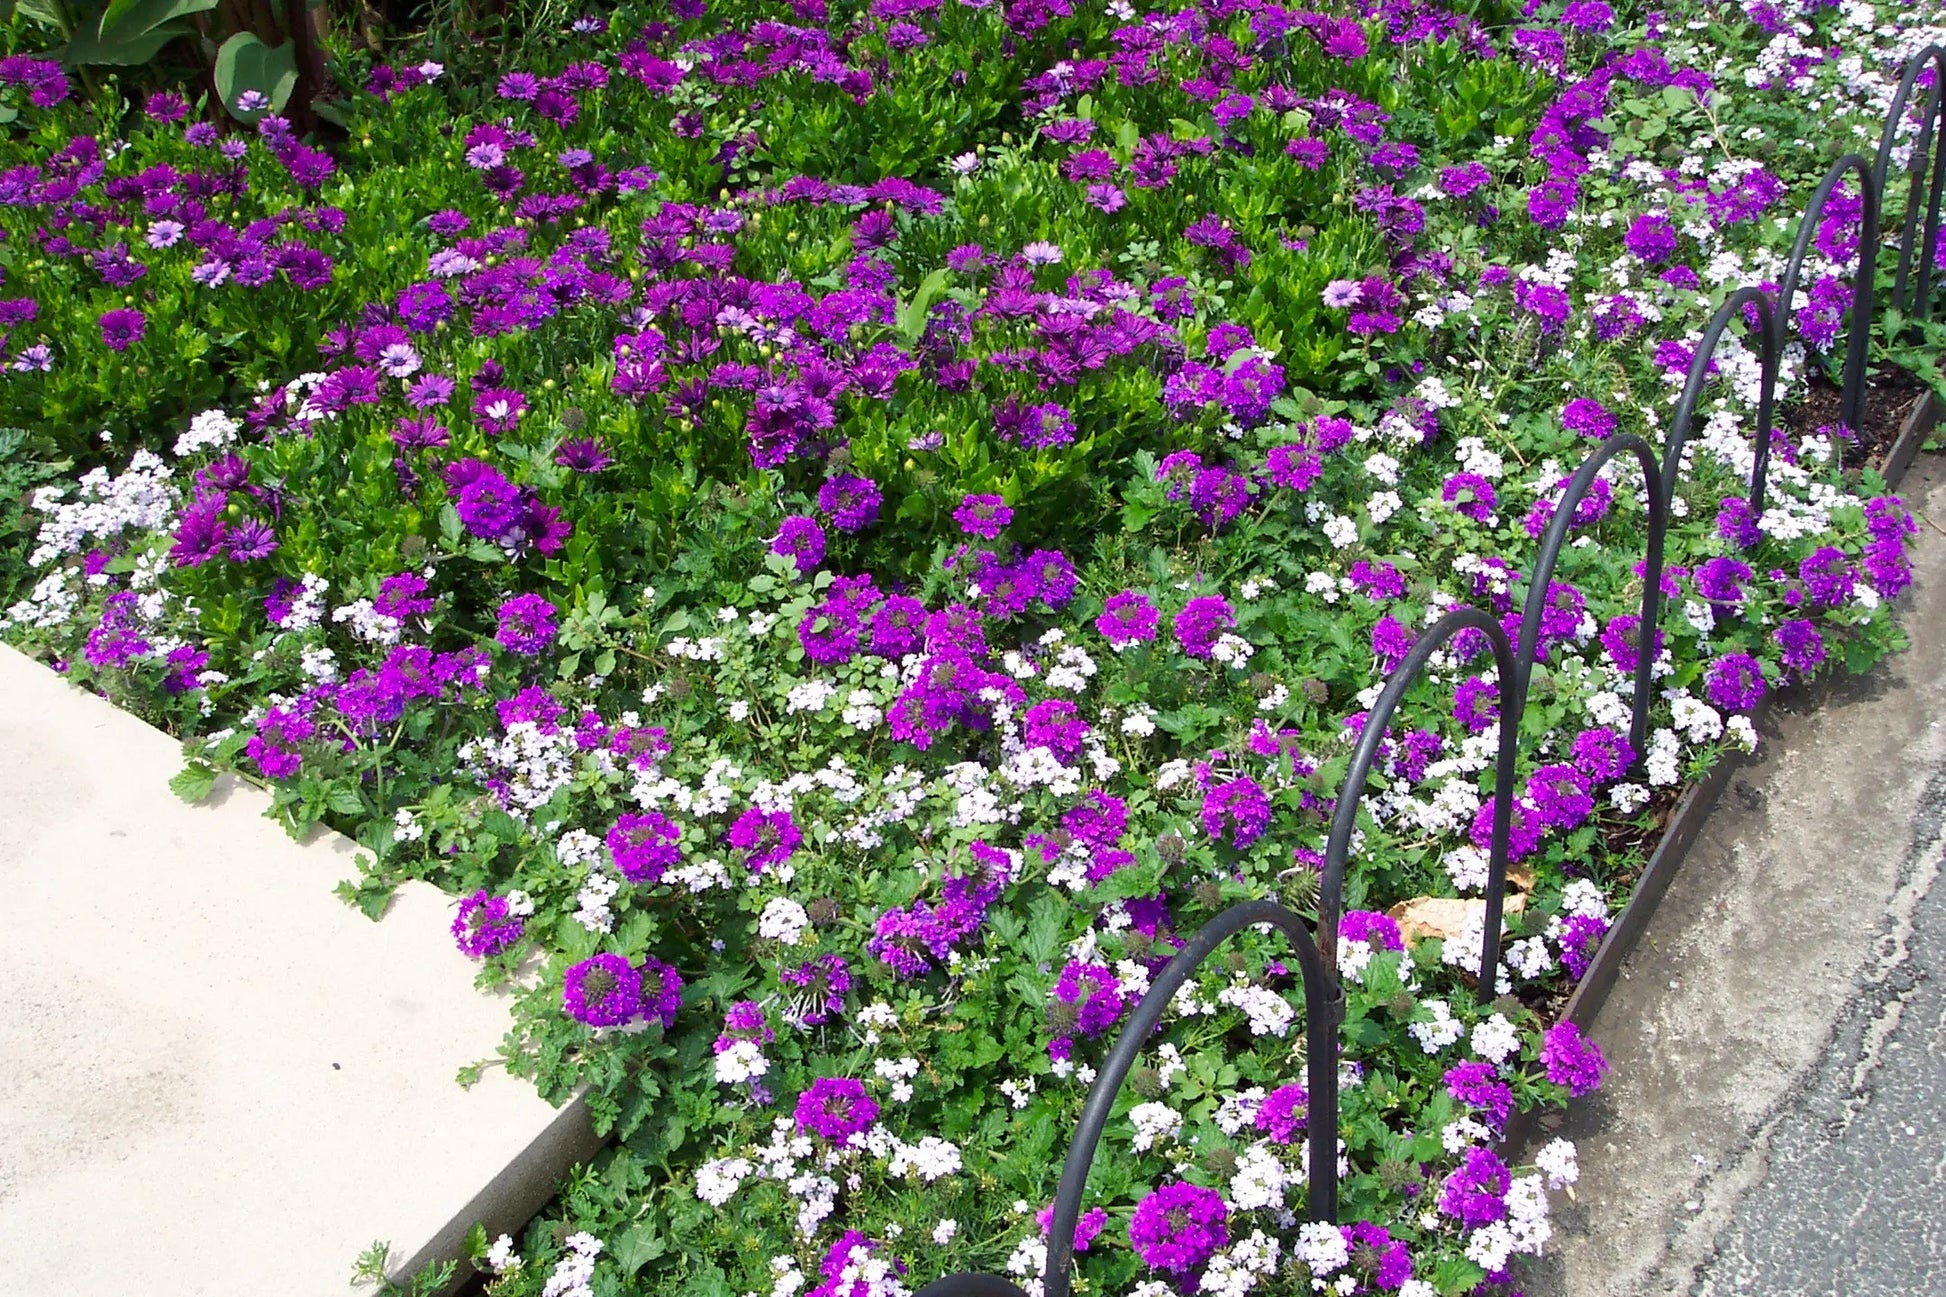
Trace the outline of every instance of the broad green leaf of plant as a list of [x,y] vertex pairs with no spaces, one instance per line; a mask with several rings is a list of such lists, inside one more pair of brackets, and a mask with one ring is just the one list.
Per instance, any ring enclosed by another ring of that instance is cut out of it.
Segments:
[[246,32],[231,36],[218,51],[214,71],[215,85],[225,108],[241,121],[254,121],[263,114],[243,111],[238,105],[242,94],[254,90],[270,100],[266,112],[278,112],[287,104],[297,79],[294,43],[288,42],[272,48],[254,35]]

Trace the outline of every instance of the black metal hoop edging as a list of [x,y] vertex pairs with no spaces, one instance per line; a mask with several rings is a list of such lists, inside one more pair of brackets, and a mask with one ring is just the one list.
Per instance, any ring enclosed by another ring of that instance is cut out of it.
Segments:
[[1770,294],[1754,286],[1738,289],[1718,308],[1706,328],[1690,366],[1662,460],[1661,493],[1665,507],[1671,509],[1683,451],[1708,380],[1708,370],[1724,332],[1745,306],[1755,306],[1758,315],[1757,336],[1760,359],[1760,389],[1754,459],[1749,487],[1751,508],[1759,519],[1763,513],[1780,348],[1777,344],[1776,313]]
[[1530,580],[1515,655],[1515,709],[1524,712],[1551,580],[1572,523],[1573,510],[1586,493],[1602,468],[1619,453],[1632,452],[1642,468],[1650,518],[1638,639],[1629,742],[1638,765],[1646,755],[1646,734],[1660,602],[1661,582],[1669,505],[1655,453],[1644,439],[1633,433],[1614,433],[1590,454],[1571,478],[1542,539]]
[[1844,424],[1855,431],[1861,429],[1870,333],[1874,316],[1875,272],[1879,243],[1881,193],[1872,162],[1854,152],[1833,163],[1806,206],[1780,287],[1773,319],[1773,347],[1780,360],[1802,270],[1818,224],[1833,192],[1849,171],[1857,175],[1863,209],[1844,365],[1840,417]]
[[1357,810],[1387,725],[1402,698],[1436,652],[1463,629],[1476,629],[1486,634],[1493,651],[1501,697],[1489,881],[1482,952],[1483,1001],[1493,998],[1492,968],[1497,964],[1501,895],[1505,883],[1521,705],[1515,684],[1517,668],[1504,629],[1488,614],[1478,608],[1462,607],[1449,611],[1419,639],[1394,671],[1367,716],[1333,815],[1319,895],[1319,947],[1335,989],[1337,940],[1343,909],[1343,886]]
[[[1885,196],[1893,149],[1920,75],[1930,63],[1935,78],[1925,97],[1919,135],[1908,170],[1909,179],[1908,198],[1903,220],[1893,299],[1894,308],[1923,320],[1929,309],[1929,286],[1941,217],[1942,181],[1946,181],[1946,125],[1942,125],[1942,108],[1946,103],[1946,47],[1931,44],[1910,59],[1888,112],[1873,170],[1875,185],[1881,205]],[[1930,171],[1923,242],[1918,251],[1916,292],[1908,299],[1909,276],[1914,261],[1913,240],[1921,207],[1919,190]],[[1929,167],[1926,154],[1930,145],[1934,154]]]
[[[1069,1297],[1074,1233],[1081,1211],[1081,1200],[1099,1141],[1125,1078],[1178,989],[1225,939],[1250,926],[1269,925],[1282,930],[1297,952],[1306,1005],[1307,1059],[1308,1214],[1313,1222],[1336,1222],[1338,1030],[1343,1001],[1300,915],[1271,900],[1238,903],[1206,922],[1156,977],[1130,1017],[1092,1084],[1064,1164],[1051,1215],[1043,1297]],[[921,1289],[918,1297],[1025,1297],[1020,1287],[995,1275],[957,1274],[936,1280]]]

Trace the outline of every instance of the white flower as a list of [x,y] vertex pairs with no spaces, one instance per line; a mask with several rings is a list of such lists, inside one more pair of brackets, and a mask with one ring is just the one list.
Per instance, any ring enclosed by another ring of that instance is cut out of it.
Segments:
[[932,1241],[939,1246],[944,1246],[950,1243],[957,1233],[959,1224],[953,1219],[946,1219],[939,1222],[931,1232]]
[[522,1260],[513,1249],[513,1242],[510,1235],[503,1233],[495,1241],[484,1258],[484,1264],[497,1275],[505,1274],[522,1266]]
[[759,936],[775,940],[786,946],[794,946],[800,943],[805,930],[809,925],[809,916],[804,907],[796,901],[783,897],[774,897],[766,903],[759,920]]
[[1158,1102],[1147,1102],[1132,1109],[1128,1115],[1136,1130],[1132,1143],[1136,1151],[1145,1151],[1159,1143],[1172,1142],[1181,1129],[1182,1115],[1168,1105]]
[[741,1157],[715,1159],[705,1163],[697,1170],[696,1197],[713,1206],[720,1207],[734,1195],[742,1182],[755,1169],[750,1161]]
[[763,1075],[768,1071],[768,1062],[755,1042],[748,1040],[734,1041],[726,1050],[715,1055],[715,1074],[719,1084],[738,1084]]
[[1478,1056],[1497,1065],[1520,1049],[1519,1032],[1504,1015],[1496,1013],[1474,1026],[1470,1039],[1471,1047]]
[[1230,1183],[1232,1206],[1240,1211],[1283,1206],[1288,1176],[1282,1164],[1266,1142],[1258,1141],[1239,1155],[1237,1168]]
[[1576,1149],[1572,1142],[1565,1139],[1557,1138],[1546,1145],[1535,1155],[1534,1164],[1539,1171],[1546,1176],[1549,1189],[1560,1189],[1578,1182],[1578,1162]]
[[1312,1222],[1301,1226],[1293,1254],[1310,1268],[1314,1276],[1325,1277],[1344,1267],[1350,1261],[1350,1253],[1343,1234],[1337,1226],[1326,1223]]
[[1422,1000],[1422,1005],[1433,1015],[1430,1021],[1414,1022],[1408,1026],[1408,1030],[1426,1055],[1433,1055],[1456,1042],[1465,1032],[1464,1025],[1452,1016],[1449,1006],[1444,1000]]

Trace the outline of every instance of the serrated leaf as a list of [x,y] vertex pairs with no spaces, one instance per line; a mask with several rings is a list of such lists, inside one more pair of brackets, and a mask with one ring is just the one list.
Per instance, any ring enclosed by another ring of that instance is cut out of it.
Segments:
[[191,762],[168,782],[171,791],[184,801],[191,804],[199,803],[210,794],[217,776],[216,770],[203,762]]
[[617,1263],[622,1267],[625,1274],[632,1276],[640,1271],[645,1265],[663,1255],[667,1248],[666,1240],[651,1222],[642,1222],[634,1226],[616,1240],[614,1254]]
[[326,797],[326,804],[332,811],[346,815],[360,814],[364,809],[364,800],[356,789],[342,785],[332,786]]

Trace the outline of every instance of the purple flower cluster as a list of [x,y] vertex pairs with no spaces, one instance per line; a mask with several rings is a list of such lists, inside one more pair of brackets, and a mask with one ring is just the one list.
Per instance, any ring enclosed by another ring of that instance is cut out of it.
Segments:
[[1544,1035],[1540,1058],[1549,1082],[1569,1087],[1571,1097],[1580,1097],[1597,1089],[1608,1066],[1599,1048],[1584,1036],[1574,1023],[1563,1021],[1549,1028]]
[[680,864],[680,827],[660,812],[652,811],[643,814],[624,813],[606,835],[606,845],[612,863],[623,878],[632,883],[657,884],[668,871]]
[[1148,1268],[1178,1275],[1188,1275],[1228,1243],[1227,1208],[1217,1192],[1182,1181],[1172,1181],[1153,1190],[1137,1204],[1129,1226],[1130,1243]]
[[1207,792],[1201,810],[1201,820],[1204,830],[1211,838],[1242,850],[1255,843],[1269,826],[1272,805],[1262,787],[1249,777],[1240,777],[1217,785]]
[[497,955],[517,943],[523,934],[523,921],[512,913],[507,897],[491,894],[482,889],[462,900],[451,930],[460,951],[475,959]]
[[850,1078],[819,1078],[799,1096],[795,1111],[796,1126],[800,1133],[813,1135],[840,1147],[851,1143],[872,1125],[879,1115],[879,1104],[869,1096],[860,1082]]
[[515,596],[502,602],[497,611],[498,624],[495,639],[504,649],[521,656],[534,657],[543,653],[552,645],[558,630],[556,622],[558,611],[554,605],[539,595],[528,593]]
[[1303,1086],[1293,1083],[1277,1087],[1266,1096],[1259,1107],[1254,1125],[1272,1141],[1280,1145],[1288,1145],[1294,1142],[1307,1130],[1309,1093]]

